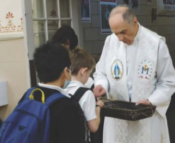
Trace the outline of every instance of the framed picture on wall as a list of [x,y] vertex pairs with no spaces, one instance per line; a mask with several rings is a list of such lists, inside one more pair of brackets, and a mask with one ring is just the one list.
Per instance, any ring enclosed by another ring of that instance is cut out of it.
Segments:
[[109,20],[109,16],[111,11],[117,4],[116,0],[101,0],[100,6],[101,20],[101,33],[103,34],[107,34],[111,33],[111,32],[108,20]]
[[81,0],[81,18],[83,22],[91,22],[91,13],[90,0]]

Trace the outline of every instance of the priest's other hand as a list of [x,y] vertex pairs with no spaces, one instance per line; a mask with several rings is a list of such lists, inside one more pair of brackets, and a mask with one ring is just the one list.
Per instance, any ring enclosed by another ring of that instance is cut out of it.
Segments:
[[106,95],[106,92],[104,88],[100,85],[96,85],[98,86],[95,86],[93,90],[95,97],[99,97],[104,95],[105,93]]
[[136,105],[144,104],[145,105],[151,105],[151,103],[147,98],[146,100],[142,100],[137,102]]

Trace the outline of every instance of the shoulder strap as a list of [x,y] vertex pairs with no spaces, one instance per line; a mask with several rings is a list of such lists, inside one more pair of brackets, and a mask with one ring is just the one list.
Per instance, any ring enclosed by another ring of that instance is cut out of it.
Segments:
[[72,99],[78,102],[87,90],[91,90],[89,88],[82,87],[78,88],[79,89],[75,92],[74,96],[71,97]]
[[62,98],[66,98],[66,96],[60,93],[55,93],[53,94],[47,98],[45,104],[49,106],[58,100]]
[[94,87],[94,84],[93,84],[90,89],[91,90],[93,91]]

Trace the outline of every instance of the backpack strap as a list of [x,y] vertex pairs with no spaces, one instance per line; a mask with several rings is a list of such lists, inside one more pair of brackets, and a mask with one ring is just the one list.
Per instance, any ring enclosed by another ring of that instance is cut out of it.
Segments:
[[78,89],[75,93],[71,98],[76,101],[79,102],[79,101],[86,91],[91,90],[89,88],[82,87],[78,88]]
[[93,84],[90,89],[91,90],[93,91],[94,87],[94,84]]
[[51,95],[46,99],[45,105],[46,104],[48,106],[49,106],[55,102],[62,98],[66,98],[66,96],[60,93],[55,93]]

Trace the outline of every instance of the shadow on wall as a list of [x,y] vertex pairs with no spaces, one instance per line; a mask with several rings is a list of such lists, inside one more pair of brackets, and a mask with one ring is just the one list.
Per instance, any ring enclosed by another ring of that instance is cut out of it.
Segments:
[[1,118],[0,121],[0,127],[1,129],[2,122]]
[[1,112],[0,117],[0,124],[1,122],[1,121],[5,120],[6,116],[5,118],[7,111],[7,106],[1,106],[0,109],[0,114]]
[[[4,115],[5,114],[7,110],[7,106],[1,106],[0,109],[1,113],[3,110],[3,113],[0,115]],[[0,116],[0,129],[3,121],[2,119],[4,118]],[[1,110],[2,110],[2,111],[1,111]]]
[[[94,59],[96,64],[97,64],[100,58],[101,54],[101,53],[97,54],[92,54],[92,56]],[[91,72],[91,77],[93,77],[93,73],[95,72],[95,67],[92,73]]]
[[172,97],[170,105],[167,112],[167,116],[168,126],[169,130],[170,140],[171,143],[175,143],[175,135],[174,137],[175,129],[175,123],[174,125],[175,117],[175,93]]

